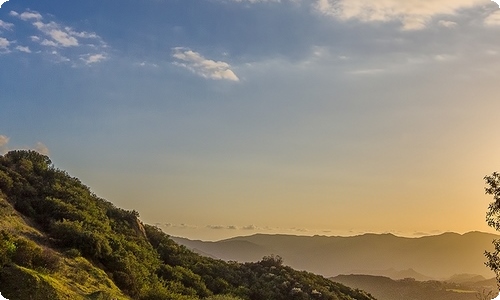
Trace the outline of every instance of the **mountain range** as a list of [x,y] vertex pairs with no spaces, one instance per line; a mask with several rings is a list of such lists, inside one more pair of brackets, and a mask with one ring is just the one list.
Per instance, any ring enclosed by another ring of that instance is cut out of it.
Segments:
[[484,252],[493,250],[492,241],[500,237],[494,234],[479,232],[471,232],[460,234],[448,232],[443,234],[413,238],[401,237],[390,234],[366,234],[348,237],[332,236],[304,236],[259,234],[237,237],[214,242],[194,240],[178,237],[171,237],[177,242],[200,254],[229,261],[247,262],[256,261],[265,255],[274,254],[279,255],[284,258],[285,263],[297,269],[309,271],[329,277],[344,274],[357,274],[380,275],[396,279],[410,277],[420,280],[445,280],[456,274],[472,274],[490,278],[495,274],[485,266],[485,260]]

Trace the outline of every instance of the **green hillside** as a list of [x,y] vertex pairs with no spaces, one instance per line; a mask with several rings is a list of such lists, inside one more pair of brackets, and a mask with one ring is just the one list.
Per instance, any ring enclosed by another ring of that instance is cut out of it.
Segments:
[[70,176],[64,171],[54,168],[49,158],[33,151],[12,151],[0,157],[0,291],[7,299],[130,299],[149,300],[172,299],[210,299],[214,300],[243,299],[327,299],[364,300],[374,299],[371,295],[359,290],[355,290],[312,273],[296,271],[284,265],[279,256],[268,256],[255,263],[231,263],[200,256],[177,244],[159,229],[142,223],[137,212],[124,210],[97,196],[77,179]]

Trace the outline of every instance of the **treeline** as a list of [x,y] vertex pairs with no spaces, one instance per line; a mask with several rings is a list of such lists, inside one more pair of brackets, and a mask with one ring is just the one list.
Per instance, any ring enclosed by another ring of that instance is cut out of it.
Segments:
[[48,272],[57,272],[59,264],[58,257],[52,248],[70,258],[84,257],[104,270],[110,279],[125,293],[134,299],[145,300],[184,299],[289,299],[351,299],[366,300],[375,298],[362,291],[352,289],[311,273],[296,271],[282,264],[280,256],[269,256],[256,263],[228,263],[198,255],[175,243],[157,227],[141,224],[137,211],[128,211],[116,207],[111,203],[97,196],[77,179],[54,167],[48,157],[33,151],[12,151],[0,157],[0,193],[17,211],[36,224],[37,228],[50,237],[50,249],[4,230],[0,231],[0,268],[13,264],[29,268],[40,268]]

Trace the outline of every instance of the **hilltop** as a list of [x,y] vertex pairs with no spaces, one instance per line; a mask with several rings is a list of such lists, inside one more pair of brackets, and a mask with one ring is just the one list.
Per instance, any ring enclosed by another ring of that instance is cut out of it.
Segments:
[[12,151],[0,157],[0,291],[5,298],[18,300],[115,299],[121,300],[208,299],[214,300],[255,299],[320,299],[325,300],[344,299],[371,300],[375,298],[363,291],[350,288],[309,272],[297,271],[285,265],[280,256],[269,255],[256,262],[242,263],[228,262],[199,255],[176,243],[158,228],[141,222],[138,212],[120,209],[91,192],[90,188],[64,171],[55,168],[48,157],[33,151]]

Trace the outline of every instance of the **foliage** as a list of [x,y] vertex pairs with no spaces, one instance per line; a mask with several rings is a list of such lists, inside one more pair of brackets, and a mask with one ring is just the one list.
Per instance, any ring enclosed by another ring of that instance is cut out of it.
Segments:
[[[178,299],[234,300],[241,299],[351,299],[366,300],[374,298],[362,291],[354,290],[311,273],[296,271],[284,265],[281,257],[273,255],[264,257],[261,262],[240,264],[233,262],[229,263],[201,256],[177,244],[158,228],[140,223],[138,212],[123,210],[98,197],[77,179],[54,167],[49,158],[34,151],[12,151],[0,157],[0,192],[17,211],[36,224],[37,228],[49,237],[47,245],[41,246],[30,240],[5,231],[0,231],[0,270],[22,270],[22,274],[34,269],[53,273],[70,261],[89,260],[94,266],[86,266],[79,272],[69,273],[66,277],[81,288],[91,284],[91,277],[110,280],[124,292],[133,299],[145,300]],[[110,292],[94,291],[88,295],[88,299],[111,299]],[[91,275],[96,269],[97,265],[107,279],[98,274]],[[49,286],[61,286],[52,284],[51,277],[43,277]],[[43,278],[37,273],[28,278]],[[16,269],[11,266],[21,266],[27,269]],[[46,246],[56,249],[57,253]]]
[[[488,209],[486,216],[486,220],[488,225],[496,229],[497,231],[500,230],[500,173],[495,172],[490,175],[483,177],[487,185],[485,189],[485,193],[493,196],[493,202],[490,203]],[[493,243],[495,251],[491,252],[486,251],[485,255],[487,259],[486,265],[495,273],[500,287],[500,240],[494,240]]]

